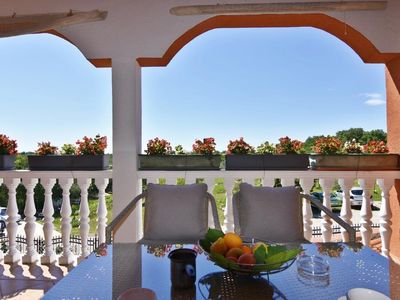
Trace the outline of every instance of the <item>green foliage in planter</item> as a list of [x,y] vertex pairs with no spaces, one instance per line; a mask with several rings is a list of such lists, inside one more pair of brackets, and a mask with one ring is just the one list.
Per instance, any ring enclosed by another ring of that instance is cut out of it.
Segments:
[[15,169],[20,170],[24,169],[28,169],[28,161],[27,154],[29,153],[21,153],[17,155],[14,165],[15,165]]

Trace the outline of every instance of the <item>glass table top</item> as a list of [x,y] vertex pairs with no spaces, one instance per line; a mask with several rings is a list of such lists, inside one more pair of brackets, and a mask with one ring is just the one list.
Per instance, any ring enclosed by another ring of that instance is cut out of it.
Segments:
[[[165,245],[155,246],[135,244],[119,244],[109,245],[106,251],[97,254],[93,253],[46,293],[43,299],[114,299],[125,290],[132,287],[142,287],[149,288],[155,291],[158,299],[294,299],[337,299],[347,293],[351,288],[368,288],[389,295],[390,291],[389,260],[366,247],[362,247],[360,244],[318,243],[316,244],[301,244],[306,255],[318,255],[324,258],[329,263],[329,274],[325,276],[310,276],[298,271],[296,261],[287,269],[279,273],[268,276],[257,277],[239,276],[225,271],[210,261],[197,245]],[[192,249],[198,252],[196,260],[196,284],[193,289],[179,290],[173,289],[171,285],[169,252],[180,247]]]

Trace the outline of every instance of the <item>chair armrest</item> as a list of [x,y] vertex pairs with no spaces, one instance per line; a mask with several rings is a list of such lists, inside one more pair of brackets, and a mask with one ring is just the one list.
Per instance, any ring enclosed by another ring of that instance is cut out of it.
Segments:
[[134,198],[122,211],[118,214],[106,228],[106,242],[107,244],[111,244],[111,240],[112,232],[114,232],[114,229],[118,228],[128,215],[132,212],[135,207],[135,206],[140,199],[145,198],[146,194],[147,193],[142,193]]
[[325,206],[320,203],[318,199],[310,195],[306,194],[301,194],[302,197],[309,201],[331,218],[347,231],[349,235],[349,242],[355,242],[356,232],[354,228],[350,225],[344,221]]

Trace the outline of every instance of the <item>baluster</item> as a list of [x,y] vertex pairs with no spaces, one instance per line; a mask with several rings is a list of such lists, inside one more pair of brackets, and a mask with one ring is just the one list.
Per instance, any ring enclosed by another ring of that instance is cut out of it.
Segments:
[[97,187],[99,191],[98,207],[97,212],[97,232],[100,244],[105,242],[105,231],[107,223],[107,209],[105,197],[105,190],[108,184],[109,180],[108,178],[96,178],[95,181]]
[[56,183],[56,179],[52,178],[46,178],[41,180],[41,184],[42,184],[45,190],[45,198],[43,211],[44,219],[44,224],[43,229],[45,241],[45,252],[41,259],[41,264],[51,264],[55,262],[57,258],[53,250],[52,242],[53,234],[53,230],[54,228],[53,223],[54,217],[53,219],[54,210],[52,198],[52,189]]
[[[328,178],[330,179],[319,179],[319,181],[323,191],[323,205],[327,207],[331,211],[330,192],[331,188],[334,182],[334,179]],[[321,223],[322,227],[322,232],[323,242],[330,242],[332,237],[332,222],[331,218],[322,211],[321,215],[323,219]]]
[[392,233],[391,226],[392,222],[391,221],[392,214],[389,203],[389,192],[393,185],[393,180],[385,179],[378,179],[377,182],[382,191],[382,196],[380,212],[380,234],[382,243],[382,247],[381,251],[384,256],[388,257],[390,248],[390,241]]
[[73,183],[73,178],[63,178],[59,180],[59,184],[61,185],[63,192],[62,194],[63,196],[62,204],[60,214],[61,212],[61,229],[63,246],[63,250],[62,254],[59,259],[59,265],[70,265],[75,263],[76,259],[70,248],[71,248],[70,243],[70,237],[72,228],[71,223],[71,215],[72,211],[70,201],[70,189]]
[[90,253],[88,249],[88,238],[90,226],[89,225],[89,216],[88,193],[88,188],[91,182],[91,178],[78,178],[78,184],[80,188],[81,192],[81,197],[79,213],[80,215],[80,224],[81,246],[81,254],[78,259],[78,262],[86,258]]
[[[349,179],[345,178],[347,179],[339,179],[338,182],[342,190],[342,205],[340,215],[341,219],[350,225],[352,225],[352,212],[351,208],[350,191],[353,185],[354,179]],[[349,241],[349,236],[347,231],[342,227],[341,228],[342,241],[347,242]]]
[[233,197],[233,191],[235,180],[230,178],[225,178],[224,180],[224,184],[226,191],[226,203],[224,213],[224,223],[223,228],[225,232],[233,232],[234,230],[233,208],[232,195]]
[[[205,178],[204,181],[204,183],[206,183],[208,187],[208,191],[210,194],[214,194],[213,193],[215,182],[214,178]],[[215,228],[215,226],[213,217],[212,208],[210,204],[208,206],[208,221],[209,227],[214,228]]]
[[361,220],[360,221],[361,225],[360,229],[362,241],[362,245],[368,246],[370,242],[372,234],[372,222],[371,220],[372,216],[371,203],[370,199],[371,191],[374,188],[375,180],[371,179],[359,179],[360,186],[363,190],[363,198],[362,205],[360,213]]
[[35,263],[39,261],[39,255],[35,249],[34,244],[35,229],[36,227],[35,220],[36,222],[35,214],[36,212],[34,200],[34,189],[38,182],[38,178],[31,178],[23,182],[27,190],[26,197],[26,202],[24,211],[26,224],[24,228],[25,232],[27,245],[26,254],[22,258],[22,262],[29,264]]
[[[311,203],[304,198],[303,199],[302,209],[303,219],[304,236],[307,240],[311,241],[312,237],[312,228],[313,220],[312,222],[313,215],[311,205]],[[309,194],[310,191],[314,183],[314,180],[310,178],[301,178],[300,180],[300,184],[303,190],[304,195],[305,194]]]
[[4,263],[13,263],[21,261],[21,253],[17,249],[16,238],[18,229],[18,225],[17,223],[18,217],[17,215],[18,211],[16,199],[16,189],[20,182],[20,179],[14,178],[5,178],[4,183],[8,189],[8,200],[7,211],[8,215],[7,224],[7,231],[9,242],[9,248],[8,252],[4,258]]

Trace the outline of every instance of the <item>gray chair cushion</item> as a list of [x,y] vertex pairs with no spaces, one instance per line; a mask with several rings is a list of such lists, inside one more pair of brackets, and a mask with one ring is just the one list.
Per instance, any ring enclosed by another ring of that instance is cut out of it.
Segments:
[[145,201],[144,230],[143,240],[197,240],[204,237],[208,228],[208,209],[207,184],[177,185],[165,185],[149,184]]
[[300,192],[295,186],[285,187],[255,187],[244,182],[240,186],[240,191],[234,196],[233,201],[235,232],[247,238],[254,238],[274,242],[292,242],[304,240],[302,213],[302,203],[300,200]]

